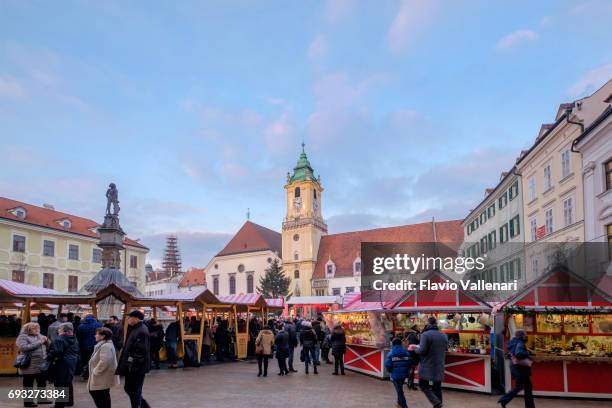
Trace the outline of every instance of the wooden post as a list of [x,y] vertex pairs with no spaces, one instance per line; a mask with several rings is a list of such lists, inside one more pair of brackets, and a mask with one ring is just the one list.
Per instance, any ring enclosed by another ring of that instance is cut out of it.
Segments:
[[90,305],[92,309],[92,313],[94,318],[97,319],[97,308],[96,303],[95,301],[91,301]]
[[200,323],[199,346],[197,351],[198,359],[198,364],[201,360],[201,354],[203,343],[204,323],[205,318],[204,320],[205,307],[206,307],[205,303],[201,302],[202,306],[202,316],[200,322]]
[[182,314],[183,312],[182,308],[182,304],[181,302],[177,302],[176,306],[177,310],[177,317],[179,321],[180,333],[181,341],[180,341],[183,352],[183,358],[185,353],[184,342],[184,338],[185,334],[184,329],[183,318]]
[[157,319],[157,307],[153,306],[153,317],[156,321]]
[[30,322],[30,305],[31,299],[27,298],[29,299],[25,299],[25,305],[23,310],[22,311],[22,325],[23,325]]

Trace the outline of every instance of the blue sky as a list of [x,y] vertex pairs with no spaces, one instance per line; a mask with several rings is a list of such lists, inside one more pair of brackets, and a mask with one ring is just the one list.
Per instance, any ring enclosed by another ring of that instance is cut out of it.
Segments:
[[515,159],[519,151],[532,143],[542,123],[553,121],[558,104],[588,94],[612,76],[612,3],[608,1],[415,1],[271,1],[147,2],[44,2],[0,1],[0,150],[3,161],[0,183],[0,195],[36,204],[53,203],[57,209],[100,220],[104,209],[104,192],[110,180],[118,184],[122,206],[122,224],[129,235],[151,247],[150,261],[158,262],[166,233],[178,234],[186,265],[203,266],[244,222],[247,206],[253,221],[279,231],[284,213],[284,176],[296,164],[302,139],[315,171],[321,175],[324,188],[323,209],[332,233],[436,219],[463,218]]

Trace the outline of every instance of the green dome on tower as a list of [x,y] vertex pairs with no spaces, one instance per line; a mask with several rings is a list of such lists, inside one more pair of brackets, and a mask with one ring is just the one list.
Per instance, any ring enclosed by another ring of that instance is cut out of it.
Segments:
[[293,175],[288,175],[288,182],[303,181],[308,180],[318,182],[320,181],[320,177],[315,177],[313,168],[311,166],[304,149],[305,145],[302,141],[302,150],[300,156],[294,169]]

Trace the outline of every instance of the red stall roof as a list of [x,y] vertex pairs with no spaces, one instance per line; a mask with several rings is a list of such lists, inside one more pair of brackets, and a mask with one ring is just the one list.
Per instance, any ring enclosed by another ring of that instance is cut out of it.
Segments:
[[[418,289],[407,293],[401,299],[393,308],[404,311],[415,310],[429,310],[433,311],[454,310],[472,310],[477,311],[490,310],[491,306],[472,292],[462,290],[459,285],[458,289],[438,290],[422,290]],[[455,282],[451,278],[439,271],[434,271],[422,280],[428,280],[433,283]]]
[[404,295],[400,294],[392,300],[385,300],[377,302],[371,301],[362,301],[362,293],[351,293],[345,295],[343,299],[343,308],[337,312],[348,312],[371,311],[379,311],[388,310],[392,308],[397,302],[399,297]]
[[279,298],[265,299],[266,303],[269,308],[284,308],[284,298],[281,297]]
[[566,269],[556,269],[538,278],[522,289],[521,292],[510,298],[506,301],[504,307],[508,307],[517,306],[536,309],[539,308],[586,308],[595,307],[612,308],[612,296],[596,287],[585,279]]
[[263,297],[259,294],[240,294],[236,295],[231,295],[217,296],[221,303],[228,304],[232,304],[248,306],[256,306],[260,307],[262,306],[266,306],[266,302]]
[[34,296],[47,295],[61,295],[61,293],[52,289],[48,289],[36,286],[5,280],[0,279],[0,289],[4,290],[9,294],[15,296],[25,296],[30,295]]

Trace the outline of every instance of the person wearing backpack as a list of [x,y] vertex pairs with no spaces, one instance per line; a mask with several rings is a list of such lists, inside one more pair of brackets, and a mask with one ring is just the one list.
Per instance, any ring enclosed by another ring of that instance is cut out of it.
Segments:
[[522,390],[524,391],[525,408],[535,408],[533,393],[533,386],[531,380],[531,368],[532,360],[526,345],[527,338],[526,333],[522,330],[517,330],[514,337],[510,341],[508,345],[508,353],[511,360],[511,373],[512,377],[515,381],[515,387],[510,391],[499,399],[498,402],[503,408]]

